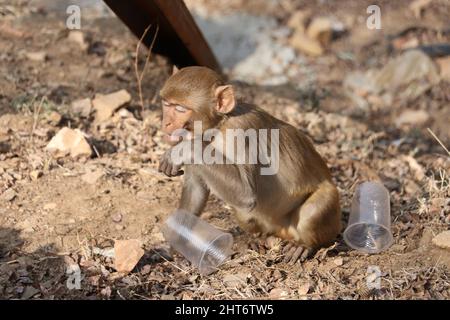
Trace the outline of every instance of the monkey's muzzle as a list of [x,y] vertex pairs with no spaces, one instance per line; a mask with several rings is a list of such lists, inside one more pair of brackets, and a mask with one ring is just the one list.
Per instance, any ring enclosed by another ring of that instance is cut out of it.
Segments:
[[191,132],[184,130],[175,130],[174,132],[170,133],[165,133],[163,137],[163,141],[171,145],[175,145],[183,140],[191,140],[193,136],[191,133]]

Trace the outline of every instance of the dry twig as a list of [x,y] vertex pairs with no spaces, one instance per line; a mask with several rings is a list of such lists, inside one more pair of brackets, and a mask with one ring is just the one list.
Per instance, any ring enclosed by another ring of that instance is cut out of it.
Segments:
[[139,51],[142,43],[152,25],[149,25],[145,30],[138,43],[136,47],[134,67],[137,81],[139,98],[140,100],[141,111],[143,111],[144,107],[144,101],[142,91],[142,82],[148,63],[149,63],[152,51],[159,29],[159,25],[157,25],[155,33],[151,43],[149,47],[149,52],[146,58],[146,60],[143,68],[141,72],[139,72],[138,62],[139,58]]
[[450,157],[450,152],[442,142],[430,128],[426,128],[433,137],[443,148],[447,153]]

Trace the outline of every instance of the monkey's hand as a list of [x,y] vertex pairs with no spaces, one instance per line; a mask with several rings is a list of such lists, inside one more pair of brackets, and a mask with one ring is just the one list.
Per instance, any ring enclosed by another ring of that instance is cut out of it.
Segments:
[[[182,175],[184,172],[180,169],[183,165],[192,164],[196,163],[196,159],[202,160],[202,155],[203,149],[208,143],[201,140],[193,139],[188,139],[180,142],[165,152],[161,158],[159,167],[159,171],[165,174],[170,177]],[[200,146],[196,149],[195,145]]]
[[158,171],[164,173],[166,176],[171,177],[183,175],[184,171],[180,170],[183,164],[181,163],[175,163],[172,158],[172,149],[168,149],[162,156],[160,160]]

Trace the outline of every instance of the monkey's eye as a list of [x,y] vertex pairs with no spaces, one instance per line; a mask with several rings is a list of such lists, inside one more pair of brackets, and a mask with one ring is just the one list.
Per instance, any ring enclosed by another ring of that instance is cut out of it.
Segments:
[[187,111],[187,108],[184,107],[179,105],[176,105],[175,108],[175,110],[181,113],[183,113]]

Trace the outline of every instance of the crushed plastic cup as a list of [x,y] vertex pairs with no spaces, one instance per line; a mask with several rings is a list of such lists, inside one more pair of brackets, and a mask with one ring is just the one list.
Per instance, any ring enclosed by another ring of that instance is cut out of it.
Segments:
[[171,214],[168,218],[163,226],[162,231],[165,238],[173,248],[181,254],[195,266],[199,268],[199,272],[203,275],[207,275],[218,270],[218,266],[224,262],[232,253],[233,238],[231,234],[222,232],[196,216],[184,210],[178,210]]
[[357,187],[353,200],[348,225],[343,236],[347,245],[356,250],[368,253],[378,253],[387,249],[393,243],[393,237],[391,231],[390,202],[390,198],[388,190],[380,183],[376,182],[364,182]]

